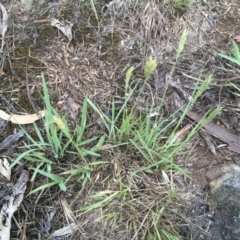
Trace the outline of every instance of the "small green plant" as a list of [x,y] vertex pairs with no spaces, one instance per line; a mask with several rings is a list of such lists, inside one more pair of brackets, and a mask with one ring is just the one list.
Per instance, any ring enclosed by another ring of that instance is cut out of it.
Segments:
[[228,60],[238,65],[240,65],[240,52],[238,47],[236,43],[234,42],[236,41],[232,41],[232,53],[234,57],[231,57],[227,55],[220,53],[218,53],[219,56]]
[[172,0],[176,8],[178,8],[182,10],[186,10],[186,8],[187,8],[192,4],[194,3],[194,0]]

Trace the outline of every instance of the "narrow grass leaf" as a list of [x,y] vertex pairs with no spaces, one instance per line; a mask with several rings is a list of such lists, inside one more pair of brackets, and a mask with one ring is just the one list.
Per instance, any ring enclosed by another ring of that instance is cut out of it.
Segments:
[[91,7],[94,13],[97,20],[98,20],[98,16],[97,11],[95,5],[94,0],[90,0]]
[[41,162],[36,168],[37,170],[36,170],[35,169],[30,181],[33,182],[34,182],[34,181],[36,177],[38,172],[37,171],[39,169],[46,163]]
[[41,174],[51,179],[55,182],[59,184],[60,183],[64,181],[58,176],[52,173],[44,171],[39,169],[33,168],[35,170]]
[[103,207],[105,205],[110,201],[118,194],[120,193],[117,191],[115,192],[109,196],[106,196],[104,199],[104,200],[98,202],[93,204],[80,209],[79,211],[82,211],[80,212],[85,213],[89,211],[94,210],[94,209]]
[[18,156],[9,167],[10,170],[13,166],[14,166],[19,163],[19,161],[29,154],[30,153],[35,151],[38,149],[31,149],[29,150],[28,150]]
[[233,49],[232,50],[235,57],[238,61],[239,63],[240,61],[240,54],[238,46],[235,42],[236,41],[232,41]]
[[228,60],[232,62],[238,64],[236,65],[240,65],[240,60],[238,60],[234,58],[221,53],[218,53],[219,56]]
[[93,171],[93,168],[87,167],[89,166],[85,166],[83,167],[77,167],[76,169],[72,169],[64,172],[61,174],[65,175],[69,175],[68,174],[72,175],[76,175],[84,173],[89,173]]
[[41,190],[47,189],[54,185],[58,184],[57,183],[53,181],[53,182],[48,183],[41,186],[33,190],[29,193],[29,195],[37,192]]
[[113,212],[108,214],[107,214],[98,218],[94,221],[99,222],[105,221],[103,222],[105,222],[109,220],[114,221],[117,217],[119,214],[118,212]]
[[32,162],[38,162],[51,164],[54,163],[50,160],[44,157],[39,154],[34,153],[33,155],[27,155],[23,157],[24,159],[29,161]]
[[[35,133],[36,133],[41,143],[45,143],[45,142],[40,131],[40,130],[36,124],[37,123],[33,123],[34,129],[35,129]],[[35,141],[33,139],[32,138],[31,142]]]
[[187,30],[184,30],[181,36],[179,45],[177,51],[176,58],[176,62],[179,58],[181,53],[182,53],[187,37],[187,33],[188,35]]
[[75,130],[75,134],[77,135],[76,144],[80,144],[82,141],[83,134],[85,130],[86,126],[87,118],[87,103],[88,105],[87,99],[88,101],[87,95],[84,100],[82,110],[81,117],[81,121],[80,126],[78,125]]
[[65,192],[67,189],[67,188],[64,182],[63,181],[59,183],[59,188],[63,191]]
[[235,88],[238,92],[240,92],[240,88],[235,85],[236,84],[230,83],[226,83],[228,84],[224,84],[224,87],[231,87]]
[[165,230],[163,229],[162,231],[168,240],[179,240],[179,238],[171,234]]

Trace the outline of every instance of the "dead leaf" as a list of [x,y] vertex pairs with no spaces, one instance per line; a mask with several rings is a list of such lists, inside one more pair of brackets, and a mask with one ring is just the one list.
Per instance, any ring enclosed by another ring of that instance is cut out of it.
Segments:
[[235,41],[240,42],[240,36],[236,36],[235,38],[234,36],[234,40],[237,40]]
[[2,158],[4,159],[0,159],[0,172],[9,182],[11,179],[11,170],[9,168],[10,165],[7,159],[8,158]]
[[213,154],[216,155],[216,151],[215,147],[213,143],[213,138],[207,133],[208,132],[202,129],[200,129],[200,133],[203,138],[207,144],[208,146],[208,147]]
[[50,236],[53,238],[60,237],[65,235],[69,235],[73,233],[78,227],[75,223],[72,223],[68,225],[59,229],[54,231]]
[[174,139],[174,143],[178,143],[184,141],[187,136],[189,132],[191,127],[192,127],[192,124],[189,124],[187,125],[175,133]]
[[2,42],[0,52],[3,52],[3,49],[5,42],[4,40],[5,34],[8,28],[8,15],[6,10],[4,6],[0,3],[0,7],[2,12],[2,19],[0,23],[0,33],[2,36]]
[[65,25],[55,18],[52,18],[51,21],[51,26],[54,26],[58,28],[69,40],[70,42],[72,39],[72,28],[73,24],[71,23],[70,23],[67,25]]
[[4,139],[2,143],[0,143],[0,150],[8,149],[12,147],[20,138],[24,136],[24,134],[22,130],[18,131],[17,133],[10,135],[6,138]]
[[39,111],[38,114],[20,115],[13,114],[11,115],[8,114],[2,110],[0,110],[0,118],[4,119],[2,120],[10,121],[15,124],[28,124],[32,123],[45,116],[45,110]]

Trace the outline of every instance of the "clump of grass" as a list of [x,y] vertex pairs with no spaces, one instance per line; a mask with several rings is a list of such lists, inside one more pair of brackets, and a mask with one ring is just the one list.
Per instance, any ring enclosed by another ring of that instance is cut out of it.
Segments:
[[[100,156],[98,153],[104,143],[105,137],[93,137],[87,140],[83,138],[84,133],[86,129],[87,113],[87,96],[83,104],[80,124],[72,131],[70,129],[64,116],[60,116],[56,110],[52,107],[49,96],[44,76],[42,75],[44,98],[46,106],[46,112],[44,120],[44,135],[36,124],[33,124],[37,139],[32,138],[26,131],[25,133],[31,144],[25,144],[23,153],[19,154],[15,160],[11,165],[11,168],[17,164],[22,160],[26,160],[37,164],[37,166],[33,168],[34,172],[31,179],[32,183],[36,178],[37,174],[41,174],[51,180],[53,180],[33,190],[31,193],[34,193],[40,190],[46,189],[54,185],[58,184],[62,191],[67,191],[66,183],[69,179],[69,178],[65,181],[59,176],[51,172],[54,165],[59,164],[59,161],[68,153],[78,156],[84,164],[85,166],[64,172],[71,177],[78,174],[82,180],[84,185],[90,178],[91,173],[93,170],[93,166],[106,163],[106,161],[88,163],[85,158],[88,156]],[[89,145],[93,145],[92,147],[88,148]]]

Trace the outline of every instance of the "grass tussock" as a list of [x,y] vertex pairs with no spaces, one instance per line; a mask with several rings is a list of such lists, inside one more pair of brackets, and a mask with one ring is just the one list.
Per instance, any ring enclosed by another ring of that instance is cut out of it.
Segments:
[[[52,106],[44,76],[42,75],[43,90],[46,107],[46,115],[42,129],[34,123],[34,129],[36,134],[34,138],[26,133],[30,142],[23,147],[24,150],[11,165],[11,168],[27,160],[32,170],[32,188],[29,194],[34,198],[39,194],[46,194],[58,188],[59,195],[67,196],[72,217],[60,218],[64,222],[60,225],[74,223],[78,226],[72,234],[76,237],[95,239],[105,238],[110,239],[178,239],[179,230],[183,220],[181,209],[189,204],[181,196],[179,189],[179,180],[176,176],[183,178],[188,178],[188,173],[174,162],[174,158],[181,154],[181,150],[190,140],[199,129],[219,112],[215,110],[191,129],[185,140],[178,142],[176,138],[176,134],[180,127],[187,112],[206,89],[211,81],[211,77],[207,78],[199,89],[195,90],[191,99],[188,104],[166,116],[164,109],[165,101],[146,103],[145,111],[139,110],[138,102],[140,94],[135,97],[137,90],[141,93],[157,67],[156,59],[150,57],[145,64],[143,73],[144,77],[132,85],[136,69],[131,68],[127,71],[125,79],[125,94],[123,102],[113,98],[108,111],[104,111],[86,96],[82,106],[80,119],[74,129],[70,128],[65,117],[60,115]],[[99,116],[99,121],[103,127],[96,135],[89,116],[92,111]],[[176,62],[180,56],[188,34],[184,31],[177,51]]]

